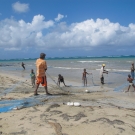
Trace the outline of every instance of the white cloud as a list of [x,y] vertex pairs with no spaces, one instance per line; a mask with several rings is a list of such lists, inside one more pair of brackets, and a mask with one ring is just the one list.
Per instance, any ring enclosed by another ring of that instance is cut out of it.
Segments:
[[17,2],[13,4],[12,3],[12,8],[17,12],[21,13],[26,12],[29,10],[29,4],[21,3],[19,1]]
[[[68,30],[60,32],[54,32],[47,34],[44,38],[44,42],[50,46],[54,47],[55,46],[59,47],[57,48],[62,48],[67,47],[65,48],[74,47],[82,47],[82,49],[86,47],[90,47],[89,48],[100,46],[101,47],[106,46],[115,46],[119,47],[127,45],[134,45],[135,40],[134,35],[135,37],[135,32],[134,27],[135,29],[135,24],[131,24],[127,27],[121,26],[120,24],[116,23],[112,23],[107,19],[97,19],[95,22],[92,18],[91,20],[87,20],[79,23],[75,23],[71,24],[68,28]],[[52,38],[53,40],[53,41],[51,40]]]
[[37,15],[33,17],[33,19],[31,23],[27,23],[23,20],[15,21],[17,20],[10,19],[6,19],[2,21],[0,21],[0,35],[1,33],[0,40],[0,47],[6,48],[15,47],[13,48],[25,47],[23,46],[29,47],[38,45],[41,42],[36,42],[42,39],[40,39],[42,36],[42,31],[48,28],[53,26],[54,24],[54,22],[50,20],[48,21],[43,20],[45,19],[44,16],[40,15]]
[[130,49],[130,46],[134,47],[135,39],[135,24],[131,23],[126,27],[122,26],[118,23],[113,23],[111,22],[107,19],[101,19],[93,20],[93,19],[82,21],[84,22],[76,23],[72,23],[69,27],[65,22],[57,23],[55,24],[52,20],[46,21],[44,16],[42,15],[36,15],[30,23],[28,23],[23,20],[15,21],[17,20],[11,19],[7,19],[0,21],[0,47],[5,49],[12,48],[10,50],[14,50],[16,49],[34,47],[38,49],[41,47],[47,49],[53,48],[57,49],[55,50],[72,48],[76,49],[80,48],[86,50],[91,49],[95,47],[97,47],[100,49],[113,47],[117,49],[120,49],[126,46]]
[[42,33],[40,32],[38,32],[36,36],[37,38],[41,38],[42,37]]
[[58,14],[57,18],[55,18],[55,21],[60,21],[63,17],[64,19],[64,15]]
[[16,48],[12,47],[13,48],[6,48],[3,50],[8,51],[15,51],[22,50],[20,48]]

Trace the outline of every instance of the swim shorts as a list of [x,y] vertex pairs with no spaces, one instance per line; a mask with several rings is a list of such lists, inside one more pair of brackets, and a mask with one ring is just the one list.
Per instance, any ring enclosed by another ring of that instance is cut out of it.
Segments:
[[60,82],[64,82],[64,79],[62,78],[61,77]]
[[132,84],[134,83],[129,83],[130,86],[134,85]]
[[36,80],[37,78],[36,84],[42,84],[42,86],[47,86],[47,81],[46,76],[42,77],[37,77]]

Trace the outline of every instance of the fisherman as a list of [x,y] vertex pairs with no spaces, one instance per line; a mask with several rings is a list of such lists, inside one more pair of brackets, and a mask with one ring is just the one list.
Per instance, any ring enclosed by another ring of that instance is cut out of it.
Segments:
[[90,75],[88,74],[93,74],[91,73],[86,72],[86,70],[85,68],[82,74],[82,79],[85,87],[86,85],[87,87],[87,74]]
[[25,66],[23,65],[25,65],[22,61],[22,66],[25,71]]
[[131,76],[133,79],[134,81],[134,72],[135,70],[134,63],[132,63],[131,70]]
[[105,64],[102,64],[102,66],[100,70],[100,74],[101,84],[104,84],[104,78],[103,74],[105,73],[108,74],[108,71],[105,70]]
[[36,86],[34,94],[35,96],[40,94],[37,93],[37,89],[38,90],[40,84],[42,84],[43,87],[44,85],[45,90],[47,95],[51,95],[48,91],[47,84],[47,80],[45,72],[46,72],[47,68],[47,64],[45,60],[44,61],[46,54],[42,53],[40,55],[40,58],[36,60],[37,74],[36,81],[37,79],[36,84]]
[[135,86],[133,82],[133,77],[132,79],[130,74],[129,73],[127,80],[129,82],[129,86],[127,91],[124,92],[128,92],[130,88],[130,86],[133,86],[135,92]]
[[64,86],[67,87],[67,85],[65,85],[64,78],[60,73],[58,76],[58,82],[57,83],[60,87],[60,82],[63,82]]

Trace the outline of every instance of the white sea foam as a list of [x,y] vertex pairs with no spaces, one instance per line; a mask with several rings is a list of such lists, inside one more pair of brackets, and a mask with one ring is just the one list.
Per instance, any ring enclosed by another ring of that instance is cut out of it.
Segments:
[[132,63],[133,63],[133,61],[127,61],[125,62]]
[[[121,72],[130,72],[130,70],[117,69],[107,69],[105,70],[110,71]],[[97,69],[95,70],[99,70],[101,69]]]
[[[130,70],[126,70],[120,69],[121,70],[115,69],[110,69],[110,71],[114,71],[123,72],[130,72]],[[108,69],[108,71],[109,71],[109,70]]]
[[103,62],[101,63],[106,62],[108,61],[106,61],[78,61],[76,62],[87,63],[96,63]]
[[78,68],[66,67],[53,67],[53,68],[66,69],[84,69],[82,68]]

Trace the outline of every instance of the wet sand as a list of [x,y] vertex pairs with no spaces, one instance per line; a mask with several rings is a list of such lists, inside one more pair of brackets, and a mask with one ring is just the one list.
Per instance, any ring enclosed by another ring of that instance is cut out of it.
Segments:
[[[61,84],[61,89],[55,84],[54,80],[48,76],[48,88],[50,93],[54,95],[47,97],[42,86],[40,86],[39,91],[39,98],[33,96],[34,90],[31,85],[30,78],[19,77],[11,74],[4,73],[0,75],[0,102],[7,101],[12,102],[16,100],[18,101],[21,99],[32,99],[28,100],[27,104],[32,104],[31,107],[25,106],[19,107],[19,106],[8,112],[0,113],[0,134],[5,135],[17,135],[21,134],[26,135],[129,135],[135,135],[135,94],[132,87],[129,93],[119,92],[114,92],[112,88],[108,88],[107,85],[102,86],[100,85],[93,85],[86,88],[75,82],[69,87],[65,87]],[[67,105],[67,102],[76,102],[80,103],[80,106],[71,106]],[[66,83],[70,85],[72,83],[66,80]],[[85,92],[86,89],[90,91],[90,93]],[[41,101],[36,103],[36,100]],[[3,106],[1,103],[0,107]],[[127,87],[123,89],[124,91]]]

